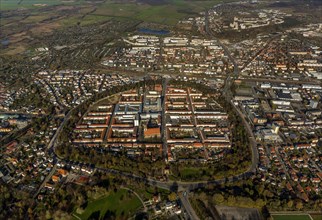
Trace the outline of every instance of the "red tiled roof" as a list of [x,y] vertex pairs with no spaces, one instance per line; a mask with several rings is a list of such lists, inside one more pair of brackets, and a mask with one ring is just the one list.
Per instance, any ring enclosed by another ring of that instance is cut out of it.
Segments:
[[149,136],[160,135],[160,128],[158,127],[156,128],[149,128],[144,131],[144,136]]

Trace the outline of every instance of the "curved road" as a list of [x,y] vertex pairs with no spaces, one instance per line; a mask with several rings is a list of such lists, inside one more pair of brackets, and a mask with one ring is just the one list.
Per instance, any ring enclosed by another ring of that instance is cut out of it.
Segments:
[[[232,105],[235,112],[242,120],[244,127],[245,127],[248,134],[252,155],[252,164],[248,170],[244,174],[255,172],[259,162],[259,157],[258,153],[257,144],[251,127],[247,121],[244,115],[234,104],[233,101],[233,94],[231,90],[231,86],[233,82],[234,78],[236,80],[239,75],[240,71],[237,63],[231,54],[229,50],[226,45],[223,44],[217,39],[218,44],[224,49],[225,54],[230,60],[233,63],[234,69],[233,73],[229,74],[227,77],[225,81],[225,85],[223,91],[223,93],[226,99],[226,101]],[[216,37],[212,34],[210,29],[209,28],[209,15],[207,10],[205,13],[205,30],[208,35],[214,39],[216,39]]]
[[129,191],[135,195],[140,201],[142,204],[144,208],[144,212],[148,211],[147,210],[147,208],[143,200],[136,192],[129,188],[125,187],[119,187],[122,189],[128,190]]

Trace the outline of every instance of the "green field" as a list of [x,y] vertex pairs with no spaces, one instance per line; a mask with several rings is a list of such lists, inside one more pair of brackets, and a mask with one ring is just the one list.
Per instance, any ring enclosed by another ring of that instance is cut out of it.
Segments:
[[84,25],[91,24],[97,22],[101,22],[105,21],[104,22],[109,20],[112,18],[107,16],[91,15],[87,15],[87,17],[86,15],[84,19],[83,17],[81,24]]
[[186,167],[180,167],[179,169],[179,173],[181,174],[177,174],[177,172],[173,167],[171,172],[174,174],[170,176],[171,181],[172,180],[192,181],[193,181],[197,179],[206,180],[207,180],[210,178],[214,178],[213,170],[210,169],[206,167],[197,167],[190,166]]
[[78,217],[83,220],[85,220],[90,217],[94,219],[102,218],[107,217],[107,212],[112,213],[115,217],[126,216],[130,217],[134,214],[137,209],[141,207],[141,203],[139,199],[134,195],[128,196],[128,191],[124,189],[119,189],[116,193],[112,192],[108,196],[89,202],[83,213],[81,214],[74,213],[74,215]]
[[[144,3],[131,2],[125,3],[120,3],[117,1],[108,1],[97,3],[81,0],[0,0],[0,10],[29,9],[36,10],[50,6],[61,5],[76,5],[81,6],[80,13],[68,17],[66,21],[62,21],[63,25],[70,24],[74,25],[78,22],[85,22],[82,24],[91,24],[97,22],[108,20],[113,17],[120,18],[126,18],[140,20],[144,21],[169,25],[173,25],[183,18],[191,16],[203,11],[207,8],[209,8],[222,1],[219,0],[196,1],[176,0],[170,0],[158,5],[152,5]],[[91,8],[95,6],[96,10],[81,19],[80,18],[85,12],[87,8]],[[32,21],[39,21],[46,17],[46,15],[42,16],[34,16],[28,19]],[[37,6],[34,4],[45,4],[45,6]]]
[[123,3],[107,2],[101,5],[92,15],[102,15],[114,17],[120,17],[133,18],[139,20],[150,22],[166,24],[172,25],[177,23],[181,19],[190,15],[195,14],[207,8],[214,6],[220,0],[210,1],[195,1],[175,0],[171,0],[164,4],[158,5],[141,4],[133,3]]
[[9,10],[21,8],[28,8],[26,9],[33,8],[40,8],[44,6],[36,6],[36,4],[45,4],[48,6],[59,5],[63,4],[68,5],[77,3],[78,4],[79,4],[79,0],[71,1],[70,2],[58,0],[1,0],[0,3],[0,9],[3,10]]
[[[219,3],[235,1],[237,0],[162,0],[158,1],[152,0],[138,0],[132,1],[110,0],[29,0],[0,0],[0,10],[4,15],[0,21],[0,25],[3,26],[2,32],[4,36],[10,35],[10,40],[11,44],[0,53],[2,54],[13,55],[22,53],[28,49],[28,45],[31,45],[35,35],[42,33],[49,34],[58,29],[62,29],[78,25],[83,26],[100,24],[111,20],[112,25],[116,24],[125,25],[132,23],[141,24],[141,22],[146,22],[143,27],[152,25],[149,23],[154,23],[155,27],[149,27],[158,29],[158,25],[164,25],[169,27],[160,26],[161,29],[166,29],[171,30],[171,26],[175,26],[180,20],[197,15],[198,13]],[[24,27],[30,26],[29,32]],[[26,44],[27,40],[30,43]],[[187,175],[190,175],[187,170]]]
[[310,215],[301,214],[299,215],[272,215],[273,219],[274,220],[310,220],[312,219],[308,216]]
[[182,177],[186,177],[200,175],[201,173],[199,169],[195,168],[185,168],[181,170],[181,175]]
[[177,8],[174,6],[170,6],[167,5],[163,6],[155,6],[151,9],[142,11],[143,12],[134,17],[139,20],[147,21],[157,23],[168,24],[172,24],[172,25],[176,24],[179,20],[184,18],[187,15],[177,11]]
[[63,26],[67,26],[66,27],[78,24],[83,25],[87,25],[96,23],[101,22],[105,22],[111,19],[112,18],[107,16],[91,15],[87,15],[83,18],[80,17],[82,16],[77,16],[69,17],[65,19],[60,20],[59,23],[60,24]]
[[184,180],[188,180],[198,178],[202,178],[204,176],[210,175],[209,170],[206,168],[201,168],[188,167],[180,169],[181,179]]

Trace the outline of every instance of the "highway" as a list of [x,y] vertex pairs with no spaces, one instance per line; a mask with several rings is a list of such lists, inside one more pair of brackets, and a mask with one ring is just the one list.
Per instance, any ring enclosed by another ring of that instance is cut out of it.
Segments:
[[191,220],[199,220],[199,218],[192,207],[187,196],[186,196],[182,193],[180,193],[179,197],[182,204],[182,205],[186,211],[188,216]]

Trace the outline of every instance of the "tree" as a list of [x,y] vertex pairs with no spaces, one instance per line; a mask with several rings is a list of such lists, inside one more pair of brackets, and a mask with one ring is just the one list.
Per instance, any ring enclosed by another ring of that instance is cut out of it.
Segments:
[[300,201],[299,200],[296,204],[296,209],[300,210],[303,209],[303,203]]
[[170,188],[171,191],[173,192],[177,192],[178,190],[178,183],[177,182],[173,182],[173,183]]
[[287,203],[287,206],[290,210],[293,206],[293,200],[291,200]]
[[261,207],[265,206],[266,202],[262,199],[257,199],[255,203],[257,205],[255,206]]
[[91,220],[99,219],[100,215],[100,211],[96,211],[92,213],[88,219]]
[[265,206],[263,206],[261,210],[262,216],[263,214],[264,219],[268,219],[270,216],[268,208]]
[[51,219],[52,217],[52,216],[49,210],[46,210],[45,218],[47,219]]
[[171,192],[168,196],[168,199],[171,201],[175,201],[177,198],[177,196],[175,192]]
[[220,204],[224,202],[224,196],[223,198],[222,194],[214,194],[213,199],[215,203],[216,204]]
[[227,204],[228,206],[232,206],[236,205],[236,198],[233,196],[229,196],[228,199]]

